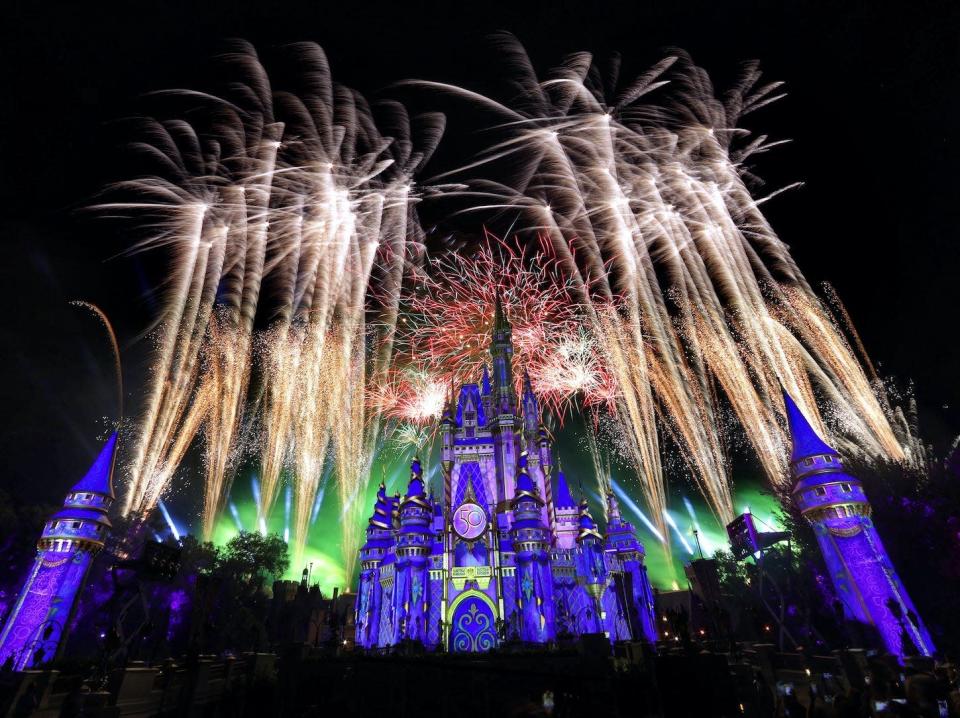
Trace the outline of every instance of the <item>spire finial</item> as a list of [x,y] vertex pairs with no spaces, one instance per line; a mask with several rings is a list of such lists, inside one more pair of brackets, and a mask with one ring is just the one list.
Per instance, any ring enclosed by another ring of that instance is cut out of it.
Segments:
[[510,331],[510,325],[505,313],[501,296],[499,285],[495,285],[495,309],[493,327],[493,335],[502,334]]

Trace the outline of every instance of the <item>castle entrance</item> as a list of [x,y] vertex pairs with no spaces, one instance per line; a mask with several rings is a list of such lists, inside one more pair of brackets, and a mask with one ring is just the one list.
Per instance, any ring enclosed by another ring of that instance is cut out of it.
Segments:
[[477,591],[470,591],[460,595],[454,601],[449,610],[449,651],[454,652],[483,652],[496,647],[497,638],[494,603],[485,595]]

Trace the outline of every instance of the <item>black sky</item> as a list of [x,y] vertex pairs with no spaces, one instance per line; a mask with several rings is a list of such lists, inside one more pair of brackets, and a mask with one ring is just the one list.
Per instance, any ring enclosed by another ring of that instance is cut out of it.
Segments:
[[158,263],[111,258],[124,245],[115,228],[78,212],[106,183],[126,178],[129,132],[119,119],[143,112],[146,92],[177,87],[206,89],[211,84],[211,60],[227,37],[245,37],[268,55],[280,45],[314,39],[326,49],[336,79],[372,96],[403,77],[439,79],[495,92],[488,33],[504,28],[518,35],[543,70],[571,51],[621,52],[627,69],[641,71],[671,47],[685,48],[723,90],[744,60],[759,59],[768,78],[786,81],[789,98],[749,119],[750,129],[794,142],[764,157],[756,169],[774,187],[800,180],[807,184],[766,204],[765,212],[812,282],[830,281],[843,298],[882,374],[915,381],[926,434],[940,443],[960,429],[957,310],[960,305],[960,254],[956,247],[958,216],[960,9],[955,2],[853,3],[749,2],[661,3],[418,3],[238,2],[16,2],[4,11],[0,61],[4,99],[0,116],[0,217],[3,368],[0,452],[7,464],[0,483],[29,498],[55,498],[85,469],[114,405],[109,354],[92,318],[66,303],[76,297],[98,303],[112,316],[125,349],[129,409],[137,407],[149,345],[136,339],[152,317]]

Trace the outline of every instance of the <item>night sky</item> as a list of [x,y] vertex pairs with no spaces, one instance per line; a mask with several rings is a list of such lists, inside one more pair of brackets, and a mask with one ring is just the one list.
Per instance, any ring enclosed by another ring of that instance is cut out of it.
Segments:
[[[516,2],[514,8],[487,3],[395,3],[380,7],[356,1],[338,6],[319,0],[302,3],[183,2],[14,3],[5,7],[0,55],[4,100],[0,114],[0,233],[5,251],[0,265],[3,423],[0,450],[5,466],[0,484],[28,500],[56,501],[85,470],[115,409],[110,352],[94,318],[67,303],[82,298],[102,306],[115,323],[123,347],[128,413],[137,409],[151,344],[140,338],[154,316],[164,257],[118,258],[129,240],[118,224],[95,219],[83,210],[105,185],[135,173],[126,144],[137,137],[123,118],[143,114],[157,101],[143,95],[167,88],[216,89],[211,60],[231,36],[251,40],[267,59],[284,43],[312,39],[325,47],[336,79],[372,97],[397,96],[390,83],[410,77],[448,81],[496,93],[488,33],[502,28],[516,33],[543,71],[571,51],[622,52],[626,76],[643,70],[671,47],[681,47],[710,72],[720,92],[732,81],[741,62],[759,58],[767,79],[785,80],[789,98],[746,119],[748,129],[795,141],[764,156],[755,167],[772,189],[798,180],[807,184],[766,204],[764,211],[812,283],[831,282],[846,304],[881,374],[916,383],[924,435],[941,446],[960,429],[957,318],[960,288],[957,118],[960,114],[960,8],[953,2],[843,3],[845,9],[795,2],[710,3],[674,8],[682,3]],[[448,127],[449,153],[461,150],[456,112]]]

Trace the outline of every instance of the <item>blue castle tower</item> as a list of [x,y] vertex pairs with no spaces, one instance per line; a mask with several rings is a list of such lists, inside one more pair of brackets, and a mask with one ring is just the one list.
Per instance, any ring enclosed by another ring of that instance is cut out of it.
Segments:
[[556,636],[554,615],[553,582],[549,553],[550,537],[548,528],[544,522],[542,512],[545,502],[539,495],[527,471],[527,458],[525,453],[520,456],[515,495],[511,503],[513,517],[511,533],[517,589],[516,599],[519,622],[519,635],[522,640],[535,643],[546,643]]
[[929,634],[885,550],[871,519],[871,508],[861,482],[845,472],[839,453],[820,438],[790,396],[783,392],[793,447],[790,459],[791,472],[795,485],[792,492],[795,503],[805,518],[812,526],[836,591],[847,619],[875,627],[889,653],[901,656],[911,652],[911,645],[922,655],[933,655],[934,648]]
[[86,475],[68,493],[61,510],[51,516],[45,525],[37,545],[38,551],[30,573],[0,635],[0,664],[19,670],[38,667],[55,659],[63,648],[63,640],[94,557],[104,546],[111,524],[107,514],[116,497],[111,483],[118,435],[113,432]]
[[528,376],[524,375],[519,401],[514,387],[512,330],[499,297],[496,302],[490,348],[491,370],[484,366],[478,382],[464,384],[445,407],[440,421],[442,497],[426,496],[420,461],[414,460],[406,496],[389,497],[381,484],[360,555],[360,574],[356,607],[356,643],[365,649],[384,648],[412,639],[431,649],[486,651],[509,639],[539,645],[588,633],[604,633],[612,640],[654,640],[652,594],[644,563],[644,551],[631,525],[616,515],[604,537],[589,514],[574,501],[562,471],[554,472],[553,440],[540,421],[539,404]]

